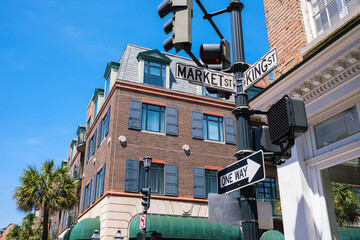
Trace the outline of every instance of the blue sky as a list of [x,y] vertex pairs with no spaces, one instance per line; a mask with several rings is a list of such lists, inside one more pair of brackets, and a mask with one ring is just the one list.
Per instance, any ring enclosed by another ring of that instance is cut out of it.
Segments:
[[[60,165],[62,159],[67,159],[69,146],[72,138],[76,138],[77,125],[86,125],[86,109],[95,88],[104,88],[104,73],[107,62],[118,61],[127,43],[163,51],[162,43],[167,37],[161,28],[170,16],[161,20],[157,13],[157,7],[162,1],[144,0],[30,0],[2,0],[0,4],[0,78],[2,89],[0,96],[0,152],[2,167],[0,175],[0,228],[5,227],[10,223],[21,224],[24,214],[16,209],[12,194],[24,169],[29,165],[39,167],[44,160],[53,159]],[[265,19],[262,0],[247,0],[242,13],[246,62],[253,64],[269,50],[267,38]],[[201,43],[218,43],[220,39],[207,21],[203,20],[201,11],[194,0],[193,36],[193,53],[198,56]],[[230,14],[224,14],[213,19],[227,40],[231,43]],[[202,2],[208,12],[213,12],[226,8],[229,0],[203,1]],[[186,56],[185,52],[178,52],[179,55]]]

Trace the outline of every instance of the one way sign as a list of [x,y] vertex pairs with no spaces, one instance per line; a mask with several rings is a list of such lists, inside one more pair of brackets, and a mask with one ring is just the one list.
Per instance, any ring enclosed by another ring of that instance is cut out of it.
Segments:
[[259,151],[251,155],[236,162],[217,172],[218,188],[218,194],[228,193],[263,180],[265,179],[265,172],[263,152]]

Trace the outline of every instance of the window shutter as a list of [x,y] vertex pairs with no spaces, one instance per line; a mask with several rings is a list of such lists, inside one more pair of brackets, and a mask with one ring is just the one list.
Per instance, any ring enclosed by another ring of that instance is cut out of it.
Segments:
[[235,120],[232,118],[226,117],[224,118],[225,124],[225,142],[229,144],[236,144],[235,129]]
[[92,193],[92,203],[94,203],[96,198],[96,189],[97,177],[97,173],[95,173],[94,178],[93,195]]
[[102,121],[104,120],[101,120],[99,124],[99,128],[98,141],[97,146],[98,148],[100,144],[102,139],[101,138],[102,125]]
[[195,138],[199,139],[203,139],[203,113],[194,111],[192,113],[192,137]]
[[178,109],[176,108],[170,107],[166,107],[166,134],[173,135],[178,135]]
[[165,195],[170,196],[178,196],[178,167],[177,165],[169,164],[165,164]]
[[206,198],[205,174],[205,170],[204,168],[200,168],[194,167],[193,170],[193,194],[195,198]]
[[108,108],[105,120],[104,129],[105,127],[104,131],[105,129],[105,138],[108,134],[109,129],[110,115],[110,110],[111,106],[108,107],[110,108]]
[[93,140],[92,145],[91,155],[93,155],[95,152],[95,147],[97,134],[97,130],[96,128],[92,139]]
[[128,128],[131,129],[141,130],[141,123],[142,107],[142,103],[143,102],[130,100],[129,109],[129,117]]
[[128,192],[138,192],[139,178],[139,173],[140,161],[136,160],[126,159],[125,186],[125,191]]
[[86,195],[85,197],[86,189],[86,185],[83,189],[83,196],[82,203],[81,212],[85,211],[84,210],[85,201]]
[[92,179],[90,179],[90,181],[87,187],[87,196],[86,203],[86,207],[87,209],[90,205],[91,191],[92,183]]
[[92,140],[89,140],[87,147],[87,155],[86,162],[87,164],[89,160],[90,150],[90,141]]
[[105,168],[106,164],[104,164],[101,170],[99,178],[101,179],[101,184],[99,184],[99,197],[103,195],[104,191],[104,183],[105,177],[104,179],[105,175]]

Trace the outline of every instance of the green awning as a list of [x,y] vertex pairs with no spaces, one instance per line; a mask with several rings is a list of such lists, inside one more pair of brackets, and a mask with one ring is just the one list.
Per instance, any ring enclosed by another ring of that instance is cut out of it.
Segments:
[[276,230],[271,230],[264,232],[261,237],[260,240],[285,240],[284,235],[280,232]]
[[352,227],[339,227],[338,230],[339,236],[341,240],[351,239],[352,240],[360,240],[360,228]]
[[[166,238],[171,239],[171,238],[184,239],[217,239],[228,240],[232,239],[241,240],[241,232],[240,227],[210,223],[207,219],[201,218],[184,217],[151,215],[147,215],[146,226],[147,231],[154,231],[162,233],[162,238]],[[141,231],[139,227],[140,215],[138,215],[131,221],[129,229],[129,238],[137,238],[137,233]],[[146,236],[150,236],[150,234]]]
[[99,218],[86,218],[88,219],[84,219],[79,222],[72,228],[69,240],[90,240],[90,239],[94,232],[94,230],[98,230],[100,234],[100,222]]
[[70,240],[70,236],[71,232],[72,229],[68,229],[66,233],[65,234],[62,239],[65,240]]

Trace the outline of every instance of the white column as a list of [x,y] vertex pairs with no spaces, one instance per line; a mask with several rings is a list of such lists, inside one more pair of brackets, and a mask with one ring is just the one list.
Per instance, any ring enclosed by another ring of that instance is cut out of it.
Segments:
[[304,155],[305,151],[304,140],[304,136],[296,140],[296,144],[292,149],[292,157],[286,161],[286,163],[277,167],[280,196],[285,239],[290,240],[294,239],[309,240],[319,239],[319,233],[316,233],[311,208],[312,210],[312,205],[309,192],[311,191],[308,178],[307,169],[304,163],[305,156]]

